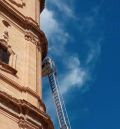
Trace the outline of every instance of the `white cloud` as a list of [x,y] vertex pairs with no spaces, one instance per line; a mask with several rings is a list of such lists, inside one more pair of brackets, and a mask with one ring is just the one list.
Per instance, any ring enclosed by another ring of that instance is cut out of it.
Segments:
[[45,32],[48,37],[48,38],[52,38],[50,37],[53,36],[53,33],[57,33],[57,32],[59,29],[59,24],[54,17],[54,12],[49,10],[46,8],[45,8],[41,15],[41,27],[44,32]]
[[88,40],[87,43],[89,47],[89,53],[87,57],[86,64],[89,65],[89,62],[90,64],[93,60],[95,64],[95,62],[96,62],[101,52],[101,43],[103,40],[103,38],[99,38],[99,39],[96,40],[98,41],[94,41]]
[[[88,80],[91,79],[91,74],[89,70],[90,69],[89,65],[93,60],[93,63],[96,63],[96,61],[100,54],[101,50],[101,46],[100,42],[102,41],[102,38],[98,38],[98,40],[96,41],[89,40],[89,37],[85,36],[86,32],[89,33],[91,33],[91,29],[92,31],[96,24],[96,17],[100,10],[101,6],[99,8],[95,8],[93,11],[95,14],[83,14],[78,24],[78,27],[80,30],[80,33],[84,35],[83,43],[87,41],[87,45],[89,46],[89,52],[87,57],[86,58],[86,65],[87,65],[84,69],[84,66],[83,68],[80,60],[78,57],[79,56],[72,56],[77,54],[75,53],[77,52],[67,54],[67,51],[65,51],[66,47],[70,38],[75,38],[74,35],[71,37],[68,32],[66,32],[63,26],[65,23],[61,20],[56,18],[55,15],[58,12],[54,10],[50,10],[47,8],[45,8],[41,15],[41,27],[47,36],[49,44],[49,51],[51,55],[51,53],[57,58],[59,58],[58,56],[62,56],[60,58],[63,62],[63,64],[62,63],[58,65],[63,65],[65,70],[64,73],[59,73],[60,78],[58,78],[58,79],[60,83],[60,90],[63,95],[67,94],[68,93],[73,89],[79,88],[79,89],[83,88]],[[63,17],[74,17],[74,13],[70,6],[66,4],[62,0],[58,2],[57,0],[48,0],[47,2],[52,4],[57,7],[58,10],[62,12]],[[48,93],[45,97],[45,101],[48,109],[55,123],[56,123],[56,119],[55,110],[53,103],[51,103],[51,97],[49,89],[47,92]],[[78,22],[74,23],[77,24],[77,23]]]
[[[86,69],[81,66],[79,58],[75,56],[75,57],[70,54],[69,53],[69,57],[64,56],[62,55],[67,55],[67,51],[65,51],[66,45],[71,37],[68,32],[65,31],[63,25],[64,23],[56,18],[55,15],[56,12],[54,10],[50,10],[47,8],[46,7],[41,15],[41,27],[43,31],[45,31],[46,34],[49,42],[49,52],[57,57],[60,56],[64,58],[60,58],[66,61],[67,61],[67,65],[64,65],[64,66],[66,70],[64,74],[63,72],[63,77],[61,80],[61,88],[62,93],[66,93],[70,91],[73,88],[77,87],[81,88],[85,83],[90,78],[88,73],[89,71],[89,66],[86,67]],[[80,19],[82,19],[79,24],[80,28],[79,28],[81,33],[90,33],[93,28],[96,24],[96,18],[99,11],[101,7],[101,5],[97,7],[99,7],[92,11],[92,13],[84,14],[82,18]],[[95,62],[99,55],[101,50],[101,46],[100,43],[102,38],[98,38],[98,41],[94,42],[90,40],[89,39],[89,38],[85,36],[86,34],[83,35],[86,37],[83,41],[84,42],[88,42],[89,49],[89,53],[86,60],[86,65],[88,65],[93,61]],[[49,4],[49,2],[57,7],[59,10],[64,12],[63,15],[66,16],[66,15],[71,17],[74,13],[70,7],[66,3],[62,1],[53,0],[51,1],[47,1]]]
[[88,74],[86,70],[85,69],[81,67],[79,58],[77,57],[72,57],[67,61],[67,65],[69,70],[68,70],[67,74],[63,75],[63,78],[60,80],[62,80],[61,84],[61,88],[59,89],[61,89],[61,93],[64,94],[68,92],[73,88],[77,88],[75,87],[81,88],[84,84],[88,78]]
[[[70,37],[68,33],[66,32],[62,26],[62,23],[55,18],[54,14],[55,12],[46,8],[43,12],[41,16],[41,27],[43,31],[45,31],[46,34],[49,42],[49,52],[56,56],[56,55],[63,56],[63,53],[65,56],[67,52],[65,51],[64,51],[66,46],[65,46],[68,42],[69,37]],[[87,69],[82,68],[80,62],[79,58],[75,56],[69,55],[69,57],[64,57],[64,59],[67,63],[67,65],[65,64],[64,66],[66,70],[69,69],[67,72],[62,75],[63,77],[60,82],[61,86],[61,92],[65,94],[65,93],[69,92],[72,88],[78,87],[79,88],[83,87],[86,81],[90,78],[88,74],[89,68]],[[87,43],[90,49],[89,52],[88,56],[86,60],[86,64],[88,65],[90,63],[94,60],[96,60],[100,53],[101,46],[100,45],[101,40],[100,38],[97,42],[93,42],[90,40],[86,41],[89,43]],[[87,31],[91,31],[91,29],[95,26],[96,22],[94,16],[90,16],[86,15],[88,16],[84,16],[83,22],[81,24],[81,30],[79,31],[85,32],[85,30]],[[57,4],[58,4],[58,2],[56,3]],[[85,40],[87,40],[86,38]]]
[[65,2],[64,0],[56,1],[58,0],[47,0],[47,4],[50,5],[48,4],[52,4],[53,7],[53,5],[57,7],[57,9],[63,13],[63,15],[67,16],[68,17],[74,18],[74,14],[73,10],[72,6],[73,8],[72,4],[72,0],[70,1]]
[[[65,32],[64,28],[63,28],[61,23],[58,21],[57,20],[54,16],[54,12],[50,10],[49,11],[46,7],[41,15],[41,27],[43,31],[44,31],[47,36],[49,43],[49,52],[53,54],[54,53],[56,53],[56,55],[61,55],[62,52],[64,52],[65,45],[66,45],[69,38],[69,34],[66,32]],[[59,43],[59,47],[58,45]]]

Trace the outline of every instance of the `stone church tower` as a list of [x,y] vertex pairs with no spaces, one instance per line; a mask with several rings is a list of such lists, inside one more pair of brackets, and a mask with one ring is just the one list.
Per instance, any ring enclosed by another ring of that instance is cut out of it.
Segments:
[[43,32],[39,28],[39,16],[44,8],[44,0],[0,0],[0,129],[54,129],[52,122],[50,118],[46,113],[45,106],[41,99],[42,94],[41,87],[41,80],[42,76],[41,63],[45,57],[47,53],[47,41],[45,36]]

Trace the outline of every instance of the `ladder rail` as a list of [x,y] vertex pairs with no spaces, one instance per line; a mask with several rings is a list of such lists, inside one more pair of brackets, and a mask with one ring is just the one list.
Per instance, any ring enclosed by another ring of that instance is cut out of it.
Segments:
[[[66,113],[67,120],[69,127],[69,129],[71,129],[71,126],[69,118],[65,104],[63,97],[60,91],[59,93],[61,98],[62,102],[61,100],[63,107],[64,111],[65,109],[65,115]],[[58,80],[56,80],[58,84],[58,87],[59,91],[61,90],[60,89]]]
[[[54,84],[55,88],[54,86],[55,91],[54,92],[52,87],[51,87],[54,100],[55,106],[56,104],[56,109],[59,122],[60,126],[61,129],[64,123],[64,125],[67,125],[63,111],[62,103],[61,102],[59,93],[57,85],[55,79],[56,81],[54,73],[51,73],[54,75],[52,75],[54,80]],[[54,93],[56,92],[56,97]],[[50,81],[50,77],[49,80]],[[48,76],[49,78],[49,75]],[[50,83],[51,83],[52,82],[50,82]],[[63,121],[63,122],[62,123],[62,121]]]
[[62,94],[60,93],[60,89],[59,84],[57,79],[57,75],[56,68],[54,63],[51,59],[51,58],[48,57],[44,59],[43,64],[43,70],[42,72],[43,76],[48,76],[49,81],[53,97],[56,108],[56,112],[57,114],[58,120],[60,127],[60,129],[71,129],[71,127],[69,119],[66,108]]

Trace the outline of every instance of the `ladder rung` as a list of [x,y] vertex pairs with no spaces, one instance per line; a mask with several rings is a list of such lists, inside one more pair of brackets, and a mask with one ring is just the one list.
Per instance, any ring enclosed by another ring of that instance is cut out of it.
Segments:
[[51,89],[55,88],[55,84],[50,84],[51,88]]
[[58,96],[57,90],[54,90],[53,94],[55,95],[56,93]]
[[53,76],[52,74],[50,77],[49,75],[49,78],[50,80],[55,78]]
[[60,106],[60,103],[58,102],[55,104],[58,106]]
[[60,105],[59,99],[57,98],[56,97],[55,103]]
[[58,102],[56,105],[57,108],[61,107],[61,106]]
[[61,120],[62,118],[63,120],[63,114],[61,112],[59,113],[58,114]]
[[54,101],[57,103],[55,104],[60,104],[59,99],[58,99]]
[[50,83],[51,82],[55,80],[53,78],[49,78]]
[[50,83],[51,82],[55,80],[52,78],[49,79]]
[[55,94],[53,95],[58,96],[57,91],[52,93]]
[[58,98],[58,95],[56,95],[52,94],[54,95],[54,99]]
[[59,98],[58,95],[53,93],[54,97],[55,98]]
[[50,84],[53,85],[54,84],[55,85],[53,81],[51,81]]
[[58,107],[57,108],[58,112],[61,111],[61,106],[60,106]]
[[57,91],[56,90],[55,84],[54,87],[51,87],[53,91]]

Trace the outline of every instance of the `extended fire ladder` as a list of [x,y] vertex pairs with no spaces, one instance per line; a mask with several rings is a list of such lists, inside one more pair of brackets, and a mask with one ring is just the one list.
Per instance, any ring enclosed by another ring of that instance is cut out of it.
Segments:
[[66,109],[63,99],[62,95],[60,94],[57,78],[57,74],[54,63],[51,59],[51,58],[48,57],[44,59],[42,66],[42,72],[43,76],[48,76],[50,84],[50,85],[52,92],[53,97],[56,108],[57,115],[60,127],[60,129],[71,129],[70,123],[69,120]]

